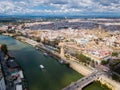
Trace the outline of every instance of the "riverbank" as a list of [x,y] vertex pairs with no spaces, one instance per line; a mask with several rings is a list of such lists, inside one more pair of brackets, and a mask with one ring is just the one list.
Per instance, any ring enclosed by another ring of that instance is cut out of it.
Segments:
[[99,81],[103,84],[109,87],[110,88],[112,89],[110,90],[119,90],[120,88],[120,83],[115,81],[116,80],[112,80],[112,78],[108,78],[108,76],[102,75],[103,76],[99,77],[98,81]]
[[23,71],[21,67],[17,62],[14,57],[12,57],[6,58],[2,52],[0,50],[0,54],[1,60],[0,61],[2,65],[2,67],[4,74],[6,85],[6,90],[29,90],[29,88],[28,88],[26,79],[23,73]]
[[[82,90],[110,90],[108,87],[108,86],[105,85],[105,84],[101,84],[101,82],[100,81],[95,81],[85,87]],[[101,87],[101,88],[98,88],[98,87]],[[93,88],[92,86],[94,86]],[[112,90],[112,89],[111,90]]]

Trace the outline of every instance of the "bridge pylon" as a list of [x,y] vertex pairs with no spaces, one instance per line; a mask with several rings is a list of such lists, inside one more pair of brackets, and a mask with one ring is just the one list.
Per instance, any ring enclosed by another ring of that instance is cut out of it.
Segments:
[[64,43],[62,42],[59,43],[60,49],[60,56],[63,57],[65,56],[64,47]]

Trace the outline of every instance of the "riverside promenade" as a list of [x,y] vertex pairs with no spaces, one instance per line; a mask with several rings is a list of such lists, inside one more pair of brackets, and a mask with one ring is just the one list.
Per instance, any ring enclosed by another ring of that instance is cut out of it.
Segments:
[[21,41],[29,44],[33,46],[34,47],[38,45],[39,45],[39,43],[31,39],[21,36],[18,36],[15,38]]
[[108,75],[102,75],[99,77],[99,81],[100,80],[102,84],[106,84],[106,85],[111,87],[112,89],[113,90],[120,90],[120,83],[115,81],[116,80],[111,80],[113,79],[106,76]]

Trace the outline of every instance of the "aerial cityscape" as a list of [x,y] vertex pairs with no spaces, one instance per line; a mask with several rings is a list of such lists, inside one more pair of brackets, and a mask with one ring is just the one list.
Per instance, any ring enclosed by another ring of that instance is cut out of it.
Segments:
[[0,90],[119,90],[120,88],[120,12],[120,0],[108,0],[104,1],[100,0],[89,0],[85,1],[81,0],[19,0],[0,0]]

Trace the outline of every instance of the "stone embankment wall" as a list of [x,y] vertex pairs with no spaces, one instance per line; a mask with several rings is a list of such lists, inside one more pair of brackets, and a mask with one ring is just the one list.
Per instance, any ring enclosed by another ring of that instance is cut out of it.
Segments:
[[120,90],[120,84],[117,82],[111,79],[106,76],[102,75],[103,76],[99,77],[98,81],[102,82],[100,83],[105,85],[112,90]]

